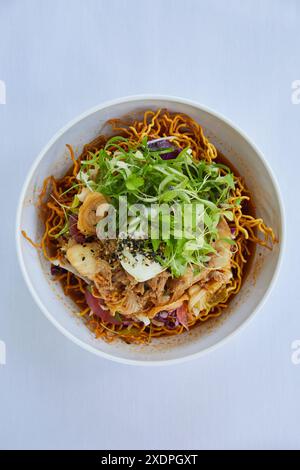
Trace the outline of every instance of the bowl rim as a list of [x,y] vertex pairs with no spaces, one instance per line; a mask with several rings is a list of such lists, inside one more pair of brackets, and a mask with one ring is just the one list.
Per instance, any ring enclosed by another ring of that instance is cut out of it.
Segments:
[[[156,366],[177,364],[201,357],[206,354],[215,350],[226,343],[248,325],[258,311],[263,307],[269,296],[278,278],[280,269],[282,262],[286,239],[286,229],[283,200],[277,179],[271,167],[261,151],[252,141],[247,134],[231,121],[220,113],[194,100],[186,98],[167,95],[155,94],[137,94],[106,101],[85,111],[70,121],[56,132],[39,153],[31,165],[23,184],[18,203],[16,217],[16,243],[17,255],[22,274],[28,289],[32,297],[42,312],[55,327],[65,336],[82,348],[98,356],[120,363],[128,365],[151,366]],[[74,335],[57,321],[40,298],[38,293],[33,286],[23,257],[22,250],[21,219],[24,206],[24,202],[28,187],[34,173],[47,152],[56,141],[69,129],[93,113],[118,104],[144,100],[165,100],[176,103],[189,105],[197,108],[224,122],[239,134],[255,152],[264,166],[274,186],[279,205],[281,226],[280,241],[278,259],[270,282],[263,296],[256,307],[244,322],[238,326],[230,333],[214,344],[200,351],[177,358],[171,359],[156,360],[130,359],[116,356],[97,349],[78,338]]]

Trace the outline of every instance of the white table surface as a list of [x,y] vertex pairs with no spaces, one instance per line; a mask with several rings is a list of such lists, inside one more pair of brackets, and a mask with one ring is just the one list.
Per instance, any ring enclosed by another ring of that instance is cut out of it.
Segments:
[[[300,338],[299,234],[300,106],[291,103],[291,83],[300,77],[300,2],[296,0],[152,0],[148,2],[139,0],[72,0],[0,0],[0,79],[6,82],[6,105],[0,105],[1,210],[1,259],[2,263],[0,326],[0,339],[6,342],[7,357],[6,366],[0,366],[0,449],[32,448],[133,449],[300,448],[300,367],[291,362],[291,342]],[[58,332],[41,313],[29,294],[21,275],[15,254],[14,229],[16,205],[24,178],[39,150],[60,127],[83,111],[105,100],[126,95],[151,92],[189,97],[217,110],[236,122],[260,147],[277,175],[284,198],[287,220],[287,245],[280,277],[271,297],[252,323],[229,343],[203,358],[176,366],[153,368],[125,366],[102,359],[82,350]]]

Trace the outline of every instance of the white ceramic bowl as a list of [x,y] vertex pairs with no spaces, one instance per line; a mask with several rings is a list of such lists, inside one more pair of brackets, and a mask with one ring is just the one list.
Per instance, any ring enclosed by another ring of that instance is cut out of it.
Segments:
[[[197,357],[227,340],[244,325],[245,325],[262,304],[274,283],[283,247],[283,210],[278,188],[272,172],[261,153],[245,135],[225,118],[201,105],[185,99],[161,96],[137,96],[119,99],[105,103],[81,115],[58,132],[50,141],[35,160],[27,178],[21,196],[18,210],[16,231],[18,256],[23,274],[28,287],[35,300],[48,319],[66,336],[82,347],[100,356],[128,364],[157,365],[180,362],[189,358]],[[49,265],[21,235],[22,228],[34,239],[38,239],[41,232],[41,225],[34,205],[43,182],[48,175],[62,175],[70,164],[65,147],[67,143],[72,144],[79,154],[84,143],[91,141],[98,134],[106,120],[137,111],[160,108],[166,108],[171,111],[186,113],[202,125],[205,133],[224,155],[232,162],[234,166],[245,179],[257,209],[257,215],[262,217],[268,225],[272,226],[280,241],[271,252],[258,247],[250,270],[240,292],[231,303],[226,313],[214,322],[201,325],[190,332],[173,338],[163,338],[155,340],[149,345],[129,345],[119,342],[107,343],[101,340],[97,340],[76,315],[73,303],[64,296],[58,283],[52,282],[49,272]]]

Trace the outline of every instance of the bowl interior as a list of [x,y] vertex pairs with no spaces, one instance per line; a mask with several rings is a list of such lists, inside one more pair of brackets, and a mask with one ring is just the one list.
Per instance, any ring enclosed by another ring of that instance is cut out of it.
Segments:
[[233,165],[244,178],[253,198],[257,213],[268,225],[272,226],[277,236],[281,238],[282,223],[279,196],[270,173],[258,152],[245,137],[228,123],[210,111],[185,101],[166,98],[138,98],[136,99],[120,100],[108,105],[99,107],[75,121],[57,134],[39,156],[25,185],[20,207],[17,230],[17,240],[22,269],[31,292],[46,315],[61,331],[82,346],[100,355],[107,355],[112,359],[129,362],[158,363],[162,361],[181,360],[186,357],[200,353],[222,341],[240,327],[251,315],[262,301],[270,285],[279,260],[280,244],[276,244],[272,252],[258,247],[247,276],[240,292],[231,302],[226,312],[221,317],[198,326],[188,333],[174,337],[157,339],[148,345],[130,345],[120,342],[107,343],[94,337],[77,316],[73,303],[64,296],[58,283],[53,283],[49,271],[49,265],[38,253],[19,233],[23,229],[34,239],[38,239],[41,233],[41,226],[34,203],[35,203],[45,178],[49,175],[61,176],[71,164],[64,145],[72,144],[78,156],[84,144],[96,137],[107,120],[113,118],[150,109],[166,108],[171,111],[186,113],[201,124],[207,136]]

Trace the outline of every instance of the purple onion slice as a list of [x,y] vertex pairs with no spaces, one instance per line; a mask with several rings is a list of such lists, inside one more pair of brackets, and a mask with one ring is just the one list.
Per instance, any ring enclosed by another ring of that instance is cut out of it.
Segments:
[[83,243],[86,241],[86,237],[80,232],[77,226],[78,219],[77,215],[71,214],[69,217],[69,228],[71,237],[73,237],[76,242],[79,243]]
[[178,148],[173,145],[167,138],[165,139],[161,138],[163,139],[156,139],[148,142],[148,147],[152,150],[156,150],[154,151],[169,149],[171,150],[167,153],[162,154],[161,157],[163,160],[167,160],[174,159],[178,156],[181,151],[182,150]]
[[113,324],[120,324],[120,322],[111,315],[108,310],[104,310],[101,304],[101,300],[98,298],[94,297],[90,291],[86,289],[85,293],[85,297],[88,305],[94,314],[96,316],[102,320],[102,321]]

